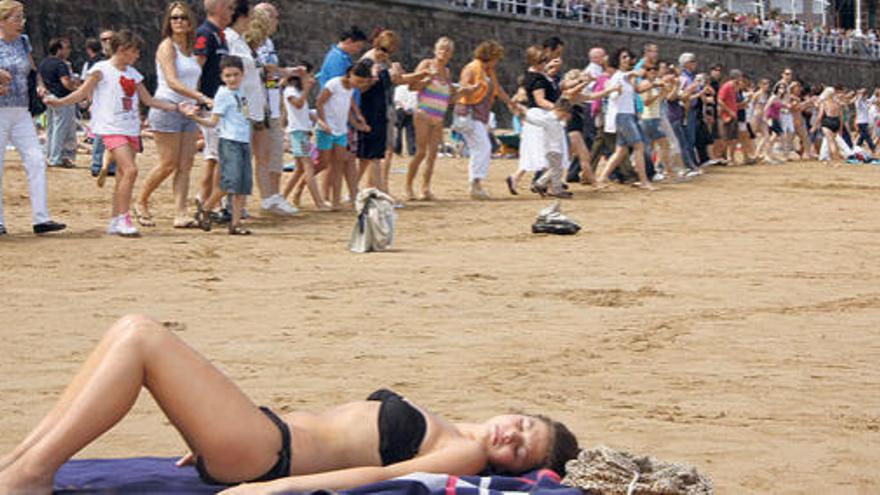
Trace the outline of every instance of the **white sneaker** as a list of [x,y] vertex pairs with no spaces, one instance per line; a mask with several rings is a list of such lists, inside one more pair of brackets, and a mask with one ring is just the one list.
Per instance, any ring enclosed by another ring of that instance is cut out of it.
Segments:
[[264,210],[277,215],[288,216],[299,214],[299,210],[295,207],[287,202],[280,194],[276,194],[262,201],[261,208]]
[[284,199],[280,195],[276,195],[278,199],[277,200],[275,206],[276,211],[283,215],[290,216],[296,215],[299,213],[299,209]]
[[653,182],[660,182],[664,181],[667,177],[662,173],[664,172],[656,172],[652,179]]
[[261,210],[271,212],[273,212],[276,205],[277,199],[279,199],[279,196],[273,195],[261,201]]
[[109,235],[118,235],[117,224],[120,217],[116,216],[111,219],[106,232]]
[[140,233],[132,221],[130,213],[126,213],[117,217],[116,230],[116,234],[125,237],[136,237],[140,236]]

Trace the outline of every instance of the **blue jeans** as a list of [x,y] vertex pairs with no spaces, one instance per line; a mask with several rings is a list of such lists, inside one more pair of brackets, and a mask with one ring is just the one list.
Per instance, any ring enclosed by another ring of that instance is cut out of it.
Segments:
[[75,158],[75,147],[73,152],[65,149],[68,142],[76,140],[76,108],[74,104],[66,106],[48,109],[47,122],[47,160],[50,165],[59,165],[66,159],[73,161]]
[[[92,175],[97,175],[100,171],[103,161],[103,157],[105,150],[105,146],[102,137],[96,134],[94,138],[91,169]],[[109,174],[115,174],[116,166],[115,162],[112,160],[107,170]]]
[[681,157],[684,164],[688,169],[696,169],[696,164],[693,155],[687,152],[688,145],[687,144],[687,132],[681,121],[670,121],[670,125],[675,135],[675,137],[679,144]]
[[874,142],[869,129],[869,125],[865,123],[858,123],[857,126],[859,134],[859,137],[856,144],[860,146],[866,141],[873,154],[875,147]]
[[696,153],[696,139],[698,122],[696,110],[692,107],[687,114],[687,123],[685,128],[686,146],[685,152],[689,157],[690,162],[692,164],[691,168],[696,168],[699,164]]

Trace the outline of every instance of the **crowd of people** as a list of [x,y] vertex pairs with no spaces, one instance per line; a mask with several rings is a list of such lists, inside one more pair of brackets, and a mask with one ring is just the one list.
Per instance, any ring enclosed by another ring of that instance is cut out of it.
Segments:
[[[680,53],[675,60],[662,59],[657,43],[647,43],[639,56],[628,49],[591,48],[587,68],[564,70],[564,40],[554,37],[522,54],[524,70],[515,91],[508,93],[494,70],[506,51],[496,40],[480,43],[456,80],[450,64],[456,44],[449,36],[438,39],[431,55],[409,71],[393,59],[401,41],[397,32],[379,27],[370,35],[354,25],[342,32],[317,69],[305,59],[283,65],[271,37],[277,31],[280,14],[269,2],[251,6],[247,0],[205,0],[207,18],[199,25],[186,1],[168,4],[155,60],[159,86],[152,95],[143,85],[143,77],[134,67],[145,41],[130,30],[106,30],[85,45],[89,56],[80,79],[69,66],[70,41],[60,37],[49,42],[47,56],[36,66],[26,34],[24,5],[14,0],[0,0],[0,150],[10,142],[20,154],[29,180],[34,233],[46,233],[66,228],[51,219],[46,204],[46,166],[71,167],[70,140],[76,141],[77,104],[88,110],[93,153],[91,171],[102,185],[108,175],[115,175],[107,234],[133,237],[156,225],[150,206],[151,196],[164,181],[172,177],[176,228],[210,230],[214,224],[226,224],[231,235],[248,235],[246,202],[256,183],[261,210],[279,215],[296,215],[306,189],[317,211],[338,210],[369,186],[393,195],[397,202],[437,199],[431,187],[436,160],[447,136],[445,125],[451,114],[451,135],[461,141],[469,163],[469,193],[477,201],[490,198],[486,183],[493,154],[492,110],[496,100],[505,103],[519,129],[519,169],[506,180],[506,189],[516,196],[524,178],[531,175],[530,189],[537,194],[568,198],[572,181],[603,188],[613,179],[651,190],[665,180],[689,180],[703,173],[705,166],[817,159],[870,161],[877,135],[879,95],[869,91],[806,85],[785,68],[777,80],[754,80],[739,70],[713,65],[700,74],[695,53]],[[402,149],[398,133],[409,129],[410,158],[403,195],[390,192],[389,176],[395,148]],[[147,132],[155,142],[159,160],[138,187],[136,160]],[[29,110],[34,104],[32,92],[42,96],[48,129],[45,155]],[[205,165],[193,203],[190,198],[191,169],[201,146]],[[287,149],[295,159],[294,174],[283,176]],[[7,233],[0,201],[0,235]],[[140,110],[141,105],[151,108],[144,122]]]
[[698,1],[691,5],[679,0],[437,0],[455,5],[504,13],[570,20],[608,28],[643,31],[672,36],[689,35],[717,41],[755,44],[782,49],[880,58],[880,45],[876,29],[867,29],[862,32],[829,25],[790,19],[776,11],[771,11],[762,16],[756,13],[734,12],[725,9],[722,2],[700,5]]

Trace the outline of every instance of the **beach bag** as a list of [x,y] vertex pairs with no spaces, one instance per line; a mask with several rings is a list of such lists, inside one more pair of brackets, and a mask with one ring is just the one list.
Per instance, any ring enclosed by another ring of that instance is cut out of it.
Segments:
[[[38,75],[37,71],[32,69],[28,74],[27,80],[28,92],[28,112],[34,117],[42,114],[46,112],[47,108],[42,99],[38,94],[37,90],[38,84]],[[30,47],[26,38],[22,35],[21,41],[25,46],[26,52]]]
[[621,450],[599,445],[592,449],[582,449],[577,458],[568,461],[565,467],[566,475],[562,482],[564,486],[580,488],[584,493],[592,495],[619,495],[623,494],[654,495],[711,495],[715,492],[712,479],[692,466],[684,463],[668,462],[649,456],[640,456]]
[[394,201],[391,197],[375,188],[370,188],[359,192],[356,201],[356,209],[358,217],[351,236],[349,247],[352,252],[362,253],[380,251],[390,248],[393,242],[397,216],[394,206]]
[[561,213],[560,208],[561,202],[557,200],[554,204],[542,210],[539,214],[535,222],[532,226],[532,233],[537,234],[572,235],[579,233],[581,226]]
[[457,104],[454,108],[452,126],[451,124],[451,129],[462,134],[467,133],[473,126],[472,109],[463,105]]

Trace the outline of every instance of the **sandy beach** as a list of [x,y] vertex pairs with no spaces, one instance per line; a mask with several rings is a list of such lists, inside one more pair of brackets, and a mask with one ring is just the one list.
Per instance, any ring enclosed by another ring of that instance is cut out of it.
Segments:
[[[317,409],[364,397],[379,386],[391,386],[422,405],[456,420],[476,420],[511,411],[543,412],[569,424],[585,446],[606,445],[692,464],[713,477],[718,493],[880,493],[880,305],[880,167],[809,164],[718,168],[690,183],[664,185],[654,194],[621,186],[595,193],[574,185],[575,198],[563,204],[564,212],[585,226],[576,237],[532,236],[530,222],[548,202],[528,193],[511,198],[501,180],[517,166],[513,160],[493,160],[489,202],[473,202],[466,196],[466,161],[441,159],[435,189],[440,202],[411,202],[401,209],[394,251],[360,256],[346,251],[354,219],[353,212],[316,213],[309,204],[297,218],[260,217],[252,199],[254,237],[174,230],[170,180],[154,196],[153,210],[159,225],[135,240],[104,236],[111,188],[97,189],[81,155],[78,170],[49,170],[50,207],[56,219],[70,224],[67,232],[44,239],[32,236],[25,178],[16,153],[7,153],[4,193],[8,234],[0,242],[0,451],[9,451],[49,408],[104,331],[119,315],[145,312],[162,321],[228,373],[257,402],[280,410]],[[183,454],[184,444],[145,392],[132,414],[78,457]],[[156,158],[151,142],[140,159],[140,185]],[[393,174],[393,192],[402,193],[402,174]]]

